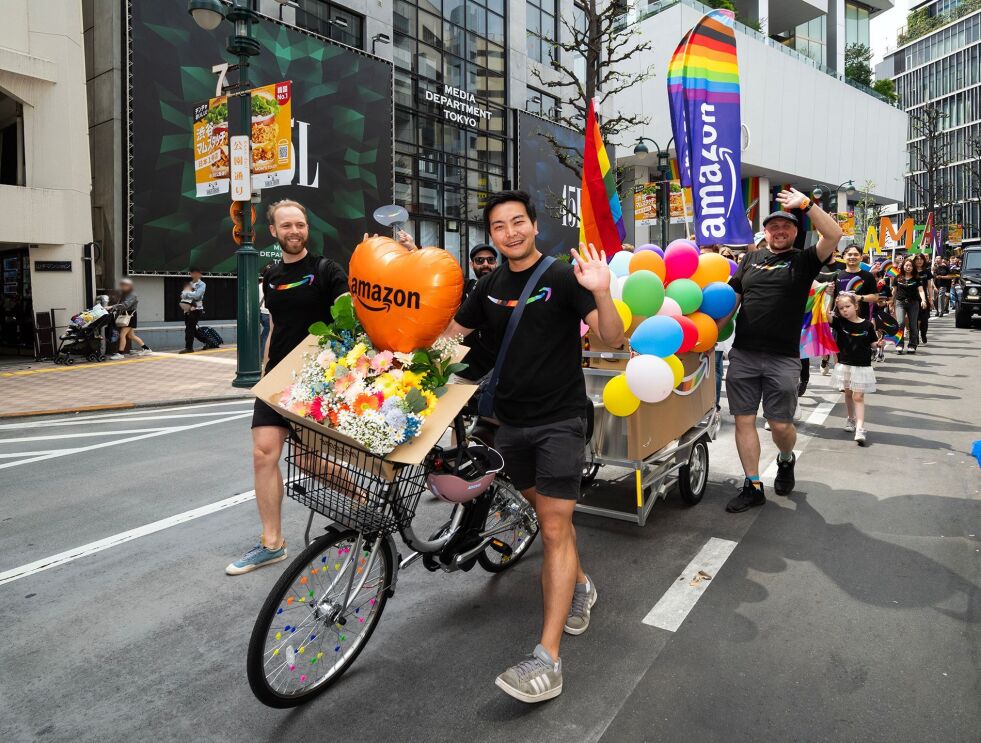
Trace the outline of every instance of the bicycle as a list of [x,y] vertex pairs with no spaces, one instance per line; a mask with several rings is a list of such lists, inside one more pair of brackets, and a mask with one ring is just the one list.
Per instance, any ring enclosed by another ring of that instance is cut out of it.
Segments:
[[[502,475],[503,460],[494,449],[468,439],[461,416],[452,424],[458,445],[451,449],[434,448],[420,465],[398,465],[313,429],[292,425],[287,449],[287,494],[310,509],[305,536],[306,547],[285,570],[265,600],[254,625],[248,649],[247,674],[252,692],[269,707],[286,708],[302,704],[325,692],[352,665],[370,639],[397,584],[398,572],[420,559],[430,572],[470,571],[477,563],[487,572],[500,573],[516,565],[539,533],[534,509]],[[449,519],[427,540],[414,533],[412,523],[420,497],[426,488],[454,507]],[[324,534],[310,541],[310,532],[316,512],[332,520]],[[404,559],[397,549],[393,535],[397,532],[412,552]]]

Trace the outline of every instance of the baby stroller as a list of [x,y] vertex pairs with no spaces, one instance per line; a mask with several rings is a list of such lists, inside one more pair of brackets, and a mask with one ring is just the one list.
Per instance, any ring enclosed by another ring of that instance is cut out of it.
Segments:
[[72,317],[65,333],[60,336],[58,348],[54,356],[54,363],[71,365],[75,362],[74,356],[83,357],[92,362],[106,360],[107,330],[114,322],[114,315],[101,303]]

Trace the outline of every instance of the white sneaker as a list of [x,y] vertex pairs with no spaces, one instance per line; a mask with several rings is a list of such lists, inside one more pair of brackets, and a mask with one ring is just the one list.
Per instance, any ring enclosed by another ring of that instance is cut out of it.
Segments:
[[855,420],[851,418],[847,418],[843,429],[847,432],[856,432],[856,427]]
[[866,441],[866,431],[863,429],[857,429],[855,433],[854,439],[856,443],[860,446],[864,446]]
[[122,360],[125,358],[122,354],[117,352],[113,354],[108,357],[109,360]]
[[770,431],[772,429],[768,420],[765,420],[764,425],[764,430]]

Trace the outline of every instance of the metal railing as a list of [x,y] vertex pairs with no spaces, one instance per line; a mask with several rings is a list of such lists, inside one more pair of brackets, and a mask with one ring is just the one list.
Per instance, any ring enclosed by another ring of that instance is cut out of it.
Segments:
[[[898,107],[898,104],[871,88],[849,79],[810,57],[775,40],[757,30],[738,21],[734,21],[735,30],[798,61],[865,93],[893,107]],[[632,8],[622,16],[616,27],[621,28],[638,23],[646,19],[659,14],[677,5],[683,5],[705,14],[710,12],[714,9],[696,0],[655,0],[643,8]]]

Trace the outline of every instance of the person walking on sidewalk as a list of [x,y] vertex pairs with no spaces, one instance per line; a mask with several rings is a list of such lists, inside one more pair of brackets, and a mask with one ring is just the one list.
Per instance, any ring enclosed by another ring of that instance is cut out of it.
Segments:
[[124,354],[128,340],[131,345],[139,344],[140,349],[133,352],[134,355],[147,355],[153,353],[148,345],[136,334],[138,298],[134,290],[134,285],[131,279],[125,277],[119,281],[120,302],[112,308],[116,314],[116,323],[119,333],[117,352],[109,356],[109,360],[120,360],[125,358]]
[[[563,631],[576,636],[587,630],[598,591],[580,564],[572,518],[579,497],[584,458],[587,397],[581,367],[581,320],[610,348],[624,344],[623,326],[609,291],[610,271],[604,257],[591,246],[572,251],[575,266],[549,260],[536,248],[537,210],[527,192],[505,191],[490,195],[484,209],[485,227],[506,263],[479,280],[445,332],[446,336],[467,335],[479,328],[498,361],[483,394],[481,407],[502,422],[494,440],[511,481],[535,509],[538,516],[544,549],[542,576],[544,622],[540,642],[531,655],[497,677],[495,684],[513,698],[530,703],[551,699],[562,692],[562,666],[559,649]],[[512,317],[523,297],[525,301],[510,343],[499,358]]]
[[[730,412],[735,416],[736,446],[746,476],[741,492],[727,504],[726,511],[737,513],[765,504],[766,499],[759,473],[760,445],[756,417],[762,401],[764,418],[770,423],[772,437],[779,450],[774,490],[779,495],[788,495],[795,487],[796,433],[794,422],[800,373],[800,334],[812,282],[832,255],[842,235],[842,230],[834,219],[796,189],[782,190],[776,199],[787,211],[773,212],[763,222],[768,247],[746,255],[730,282],[737,294],[739,311],[733,347],[730,352],[726,386]],[[793,249],[800,222],[790,211],[795,209],[806,213],[821,237],[815,246],[801,250]],[[720,327],[728,321],[728,317],[720,320]]]
[[[912,258],[905,258],[902,262],[899,275],[894,281],[892,298],[900,333],[904,333],[899,341],[897,353],[904,354],[906,339],[909,338],[909,352],[915,355],[918,344],[919,336],[918,318],[921,311],[926,311],[927,303],[924,287]],[[908,329],[903,329],[908,323]]]
[[[268,267],[263,276],[265,303],[270,313],[271,328],[265,372],[269,371],[307,337],[311,325],[318,321],[332,323],[331,308],[337,298],[348,291],[346,273],[336,261],[308,253],[309,231],[306,208],[293,200],[281,200],[270,205],[266,213],[271,233],[278,242],[282,253],[282,260]],[[285,419],[266,403],[255,400],[252,424],[254,488],[262,529],[259,541],[240,558],[226,567],[226,574],[239,575],[287,559],[287,549],[282,532],[281,511],[284,494],[284,484],[279,464],[289,427]]]
[[204,306],[203,302],[206,290],[206,284],[202,279],[202,273],[198,268],[192,267],[189,272],[191,277],[190,288],[187,298],[191,303],[191,307],[185,314],[185,348],[178,353],[190,353],[194,351],[193,345],[196,335],[197,326],[204,313]]

